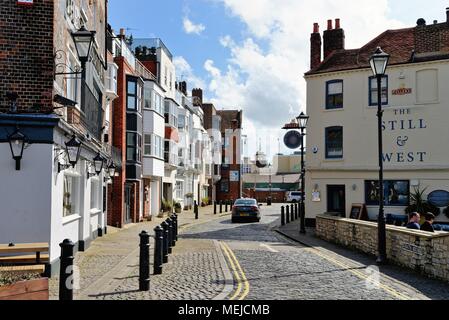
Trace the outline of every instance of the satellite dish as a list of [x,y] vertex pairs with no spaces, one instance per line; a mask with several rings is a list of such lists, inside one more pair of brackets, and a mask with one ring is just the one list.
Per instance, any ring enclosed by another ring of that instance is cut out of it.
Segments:
[[290,131],[285,135],[284,139],[284,143],[288,149],[297,149],[302,145],[303,139],[302,135],[297,131]]

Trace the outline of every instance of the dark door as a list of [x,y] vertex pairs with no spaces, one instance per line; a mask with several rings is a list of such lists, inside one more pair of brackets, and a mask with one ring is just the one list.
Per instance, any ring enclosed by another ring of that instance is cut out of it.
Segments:
[[342,217],[346,217],[346,204],[345,189],[345,185],[329,185],[327,188],[328,211],[328,212],[333,213],[339,213]]
[[132,186],[128,185],[125,185],[125,223],[129,223],[132,221],[131,214],[132,196]]

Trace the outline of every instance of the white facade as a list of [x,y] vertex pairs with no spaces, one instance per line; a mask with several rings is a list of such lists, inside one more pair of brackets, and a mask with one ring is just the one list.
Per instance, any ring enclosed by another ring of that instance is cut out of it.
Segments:
[[[347,217],[354,203],[367,203],[370,219],[376,219],[379,207],[369,203],[370,181],[378,181],[377,106],[369,106],[370,79],[372,73],[370,68],[306,76],[307,84],[307,111],[310,118],[308,127],[307,150],[310,150],[307,159],[307,218],[313,218],[317,215],[332,210],[333,197],[339,198],[335,191],[344,195],[344,205]],[[449,60],[391,66],[387,69],[388,81],[388,102],[385,101],[383,122],[385,180],[391,181],[391,190],[387,197],[386,213],[403,214],[408,202],[407,196],[417,187],[425,191],[425,196],[436,190],[449,191],[449,166],[447,144],[449,133],[447,122],[449,115],[449,92],[444,88],[449,80]],[[326,111],[326,82],[342,79],[344,107]],[[326,149],[326,128],[341,127],[343,132],[343,148]],[[443,213],[436,217],[438,221],[448,221]],[[319,194],[319,199],[312,197],[312,193]],[[402,188],[406,188],[408,192],[397,191]]]

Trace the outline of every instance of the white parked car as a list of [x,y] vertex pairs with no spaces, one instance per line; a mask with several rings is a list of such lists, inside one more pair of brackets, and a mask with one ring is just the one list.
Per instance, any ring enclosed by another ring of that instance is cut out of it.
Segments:
[[288,203],[299,203],[301,201],[301,197],[302,193],[299,191],[295,191],[293,192],[287,192],[286,201]]

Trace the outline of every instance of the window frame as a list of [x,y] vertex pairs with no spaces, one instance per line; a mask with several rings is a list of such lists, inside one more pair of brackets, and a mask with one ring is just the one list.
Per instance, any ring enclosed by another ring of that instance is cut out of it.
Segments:
[[[141,163],[142,161],[142,137],[139,133],[130,131],[126,131],[126,162]],[[134,135],[135,137],[135,146],[134,144],[130,144],[129,139],[129,135]],[[128,151],[130,149],[134,149],[133,156],[132,160],[129,157],[130,155]]]
[[[384,192],[388,191],[388,187],[397,183],[406,183],[408,188],[407,187],[408,192],[407,197],[408,195],[407,203],[405,204],[401,204],[399,203],[395,204],[390,203],[388,197],[384,195],[384,206],[391,207],[406,207],[410,205],[411,201],[411,191],[410,189],[411,185],[411,181],[409,180],[403,179],[405,180],[397,179],[398,180],[392,179],[387,179],[389,180],[384,180]],[[365,197],[365,203],[369,206],[379,206],[380,204],[378,200],[374,201],[369,200],[369,192],[368,185],[372,183],[373,181],[377,186],[378,190],[379,180],[366,180],[364,181],[364,185],[365,191],[364,189]]]
[[[326,110],[339,110],[344,108],[344,81],[341,79],[337,79],[333,80],[330,80],[326,82],[326,89],[325,102]],[[330,106],[329,101],[329,96],[338,96],[336,95],[341,95],[342,97],[342,105],[340,106],[334,107],[336,106]],[[329,86],[336,83],[341,83],[342,87],[342,92],[338,94],[334,94],[330,95],[329,92]]]
[[[325,128],[325,158],[331,160],[340,160],[344,158],[344,127],[342,126],[331,126],[333,127],[329,127]],[[330,130],[341,129],[342,143],[341,142],[342,146],[341,148],[342,150],[342,155],[340,156],[335,156],[329,155],[329,144],[328,137]]]
[[[143,87],[138,77],[131,76],[127,76],[126,79],[126,108],[128,111],[141,112],[143,94],[142,89],[143,91]],[[131,94],[129,88],[130,83],[134,83],[135,85],[135,93]],[[131,107],[129,103],[129,98],[132,98],[130,97],[134,98],[134,107]]]
[[[379,103],[375,102],[374,104],[373,100],[372,91],[373,91],[372,80],[376,80],[376,86],[377,84],[377,77],[375,76],[371,76],[368,78],[369,86],[368,99],[368,103],[370,107],[377,107]],[[389,79],[388,75],[385,75],[382,77],[386,79],[386,102],[382,102],[382,106],[388,106],[389,104]],[[377,97],[377,89],[376,91],[376,99]]]

